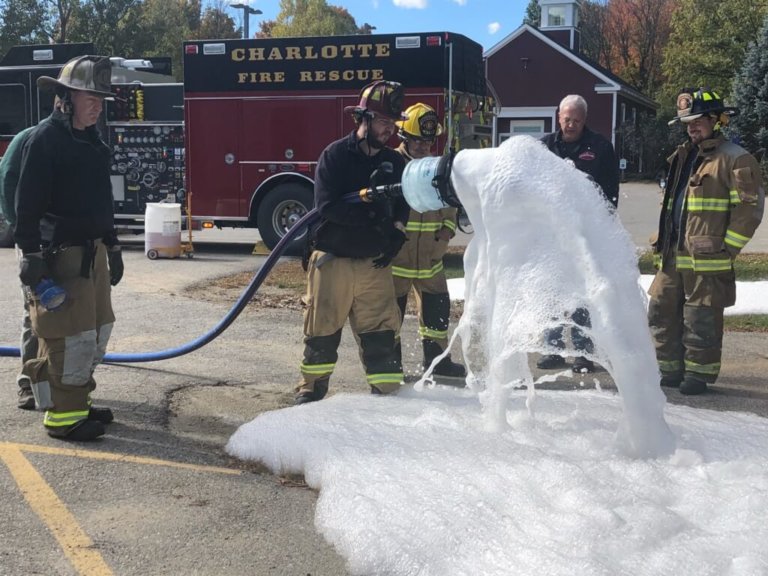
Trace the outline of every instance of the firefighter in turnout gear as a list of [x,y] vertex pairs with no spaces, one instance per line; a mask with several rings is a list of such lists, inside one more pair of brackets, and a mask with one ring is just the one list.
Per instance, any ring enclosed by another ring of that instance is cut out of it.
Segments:
[[344,108],[355,117],[356,129],[347,136],[330,144],[320,155],[315,176],[315,205],[321,217],[310,233],[312,248],[307,265],[307,290],[304,320],[305,349],[301,370],[302,379],[295,390],[295,403],[300,404],[320,400],[325,396],[337,359],[342,330],[347,318],[359,344],[368,384],[372,394],[390,394],[398,391],[403,378],[401,363],[395,351],[395,336],[401,323],[395,297],[390,263],[406,240],[405,229],[409,208],[403,197],[351,203],[344,197],[357,191],[365,192],[369,186],[399,183],[404,166],[402,157],[386,145],[396,130],[395,122],[403,118],[403,87],[398,83],[381,80],[368,85],[361,91],[359,105]]
[[719,95],[707,88],[684,89],[677,97],[677,116],[670,124],[680,121],[686,126],[688,138],[667,160],[670,164],[654,250],[654,257],[658,271],[649,290],[650,298],[648,316],[663,386],[679,387],[681,393],[689,395],[705,393],[708,385],[714,383],[720,371],[724,309],[736,303],[736,287],[733,261],[752,237],[762,218],[765,196],[759,164],[754,157],[741,147],[728,141],[719,131],[737,111],[725,106]]
[[[392,267],[396,295],[402,318],[405,314],[409,292],[413,287],[419,311],[419,332],[422,342],[424,358],[423,365],[425,371],[438,356],[444,352],[448,343],[448,331],[450,312],[450,299],[443,264],[443,258],[450,240],[455,234],[458,211],[454,208],[444,208],[439,210],[420,213],[411,209],[406,228],[409,241],[393,260]],[[407,120],[398,121],[401,144],[397,150],[406,161],[431,156],[437,138],[442,132],[441,124],[435,110],[423,103],[416,103],[406,110]],[[445,382],[463,386],[466,370],[463,365],[453,362],[450,355],[446,355],[434,366],[433,375],[453,379]],[[401,354],[400,341],[397,347]]]
[[[32,326],[40,341],[38,358],[25,362],[23,372],[30,380],[38,409],[45,411],[44,426],[50,436],[66,440],[91,441],[105,433],[105,425],[114,420],[110,409],[92,407],[90,394],[96,387],[92,373],[104,356],[114,321],[110,291],[122,278],[123,264],[113,220],[113,201],[109,168],[109,151],[95,127],[102,110],[104,97],[110,97],[111,64],[108,57],[84,56],[66,62],[57,79],[43,76],[37,80],[38,88],[55,91],[54,112],[34,129],[24,144],[17,192],[15,241],[22,254],[19,275],[26,292]],[[49,299],[51,285],[56,288],[56,299]]]

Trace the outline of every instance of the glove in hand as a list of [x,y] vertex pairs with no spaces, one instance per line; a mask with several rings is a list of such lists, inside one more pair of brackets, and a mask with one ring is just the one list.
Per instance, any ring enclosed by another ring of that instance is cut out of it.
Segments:
[[384,268],[389,266],[394,257],[398,254],[403,245],[407,240],[406,234],[398,228],[394,228],[390,236],[390,245],[387,251],[377,258],[373,260],[373,268]]
[[115,287],[122,279],[124,271],[124,266],[122,256],[122,252],[120,248],[109,248],[107,254],[110,277],[110,284]]
[[24,254],[20,262],[20,269],[19,278],[24,285],[34,288],[46,274],[46,265],[41,252],[37,253]]

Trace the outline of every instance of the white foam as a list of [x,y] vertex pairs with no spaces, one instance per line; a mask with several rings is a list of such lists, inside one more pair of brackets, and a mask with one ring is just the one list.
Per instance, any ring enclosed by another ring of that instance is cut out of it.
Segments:
[[[656,381],[636,269],[626,235],[584,179],[530,140],[514,138],[497,150],[457,155],[455,179],[477,232],[467,251],[467,301],[458,332],[475,377],[475,388],[462,390],[440,387],[406,388],[396,397],[347,394],[332,395],[320,402],[265,413],[236,430],[225,450],[239,458],[264,462],[274,473],[301,473],[318,492],[315,526],[347,560],[350,574],[370,576],[503,576],[580,575],[765,576],[768,572],[768,471],[768,421],[757,416],[665,406]],[[620,390],[534,391],[525,359],[527,351],[541,348],[540,333],[552,315],[582,304],[591,310],[597,360],[611,370]]]

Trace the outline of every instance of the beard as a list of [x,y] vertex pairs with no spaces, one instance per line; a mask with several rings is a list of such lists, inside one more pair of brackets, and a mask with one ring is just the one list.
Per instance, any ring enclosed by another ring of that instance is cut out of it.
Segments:
[[385,143],[380,142],[379,140],[375,138],[368,132],[366,135],[366,141],[368,145],[371,149],[380,150],[385,147]]

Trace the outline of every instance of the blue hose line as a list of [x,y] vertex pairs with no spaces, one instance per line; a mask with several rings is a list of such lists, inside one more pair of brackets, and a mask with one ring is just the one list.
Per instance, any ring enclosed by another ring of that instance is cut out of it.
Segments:
[[[150,362],[168,359],[184,355],[198,349],[212,341],[228,328],[249,302],[274,266],[289,243],[319,217],[317,209],[313,209],[302,217],[295,225],[290,228],[277,244],[234,305],[213,329],[194,340],[176,348],[144,353],[107,353],[103,359],[103,363],[131,363]],[[0,347],[0,357],[20,357],[20,348]],[[355,201],[350,196],[349,201]]]
[[[255,294],[293,238],[314,222],[319,216],[318,210],[315,208],[302,217],[280,240],[234,305],[213,329],[194,340],[176,348],[168,349],[154,352],[136,353],[114,353],[106,354],[103,363],[133,363],[150,362],[164,360],[184,355],[200,348],[209,343],[227,329],[242,311]],[[20,349],[11,347],[0,347],[0,357],[20,357]],[[362,202],[358,191],[344,195],[342,199],[347,202],[354,203]]]

